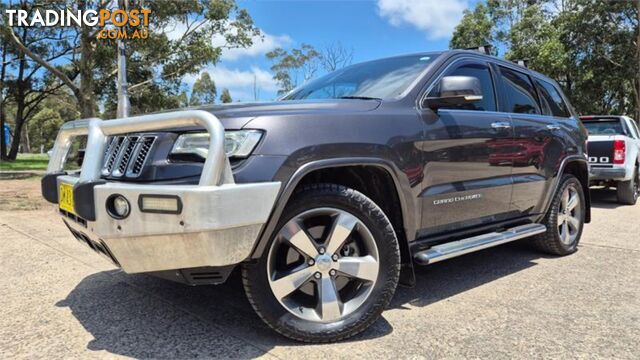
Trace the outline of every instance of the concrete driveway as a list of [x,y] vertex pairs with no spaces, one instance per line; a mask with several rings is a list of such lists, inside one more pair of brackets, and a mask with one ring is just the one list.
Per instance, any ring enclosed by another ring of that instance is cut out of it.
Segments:
[[640,206],[617,206],[613,191],[594,191],[593,222],[586,227],[578,253],[564,258],[545,257],[529,249],[525,240],[418,269],[416,288],[399,288],[391,306],[371,329],[350,341],[326,345],[302,345],[276,335],[252,312],[236,275],[226,285],[210,287],[189,287],[142,275],[126,275],[92,252],[76,242],[63,225],[37,197],[38,180],[0,181],[0,358],[103,358],[124,357],[147,358],[327,358],[532,358],[640,358]]

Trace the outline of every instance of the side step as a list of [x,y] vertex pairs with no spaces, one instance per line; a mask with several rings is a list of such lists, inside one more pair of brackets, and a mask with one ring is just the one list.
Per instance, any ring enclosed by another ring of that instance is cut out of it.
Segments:
[[462,255],[484,249],[520,239],[542,233],[546,231],[546,227],[541,224],[528,224],[510,228],[502,232],[494,232],[480,235],[457,241],[443,244],[418,252],[413,256],[417,264],[424,265],[430,264]]

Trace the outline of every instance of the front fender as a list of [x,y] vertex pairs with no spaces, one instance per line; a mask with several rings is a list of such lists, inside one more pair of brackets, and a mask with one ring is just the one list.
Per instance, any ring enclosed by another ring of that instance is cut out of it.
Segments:
[[329,168],[352,166],[373,166],[378,167],[384,170],[390,175],[393,180],[403,214],[403,221],[404,231],[406,235],[407,241],[412,241],[417,230],[420,217],[419,211],[420,207],[416,205],[416,201],[409,191],[410,187],[409,181],[403,174],[401,170],[390,161],[378,158],[356,157],[344,157],[342,158],[332,158],[312,161],[304,164],[298,168],[294,172],[284,184],[277,198],[276,203],[269,217],[269,219],[262,230],[254,248],[251,258],[255,259],[261,256],[269,241],[284,209],[293,194],[296,187],[304,177],[314,171]]

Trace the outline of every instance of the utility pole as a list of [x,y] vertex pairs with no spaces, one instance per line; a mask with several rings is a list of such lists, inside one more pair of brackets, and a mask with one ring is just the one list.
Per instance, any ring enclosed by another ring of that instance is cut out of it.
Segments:
[[[124,39],[117,39],[117,62],[118,68],[117,86],[118,92],[117,115],[118,118],[129,117],[130,105],[128,91],[128,87],[126,69],[126,49]],[[118,7],[126,11],[127,9],[126,0],[118,0]]]

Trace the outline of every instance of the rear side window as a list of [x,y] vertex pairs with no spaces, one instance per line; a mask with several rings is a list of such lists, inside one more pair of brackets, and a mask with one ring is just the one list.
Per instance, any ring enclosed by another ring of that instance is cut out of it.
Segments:
[[501,77],[503,85],[503,90],[507,98],[507,108],[505,112],[531,114],[541,114],[541,112],[537,102],[537,97],[535,89],[528,75],[504,67],[500,67]]
[[590,135],[625,135],[622,124],[620,120],[610,120],[605,121],[594,121],[582,122],[588,131]]
[[537,86],[541,96],[541,101],[543,108],[549,112],[549,113],[545,115],[551,115],[557,117],[570,117],[570,112],[569,114],[568,108],[562,97],[556,87],[549,83],[548,82],[536,79],[536,86]]
[[633,120],[629,120],[628,123],[630,132],[632,133],[634,138],[636,139],[640,138],[640,130],[639,132],[636,122]]
[[[480,81],[483,99],[482,100],[456,107],[447,107],[450,109],[477,110],[478,111],[496,111],[496,106],[493,81],[488,66],[478,63],[465,63],[444,74],[444,76],[468,76],[477,78]],[[431,97],[436,97],[440,96],[440,89],[439,84],[434,87],[428,96]]]

